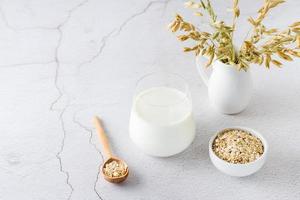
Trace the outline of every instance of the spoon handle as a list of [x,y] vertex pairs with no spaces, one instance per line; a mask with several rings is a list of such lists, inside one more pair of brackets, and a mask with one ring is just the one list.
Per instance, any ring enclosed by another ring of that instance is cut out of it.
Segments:
[[94,124],[98,133],[99,138],[101,143],[102,144],[104,153],[107,158],[107,159],[112,157],[112,153],[110,147],[109,142],[104,130],[100,119],[99,119],[96,115],[93,119]]

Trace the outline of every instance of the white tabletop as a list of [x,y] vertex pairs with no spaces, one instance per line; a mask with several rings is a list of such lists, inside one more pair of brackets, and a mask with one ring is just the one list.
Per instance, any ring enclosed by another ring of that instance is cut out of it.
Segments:
[[[282,69],[274,68],[267,70],[263,67],[253,66],[252,70],[255,87],[252,101],[247,109],[240,114],[229,116],[217,113],[209,105],[206,88],[196,70],[193,55],[181,53],[183,45],[165,28],[177,11],[190,19],[193,14],[184,8],[181,1],[148,1],[132,0],[128,1],[78,0],[60,1],[42,0],[20,1],[2,0],[0,6],[0,122],[0,200],[7,200],[62,200],[66,199],[79,200],[89,199],[118,200],[146,200],[243,199],[300,199],[300,59],[292,63],[286,63]],[[176,156],[164,159],[146,156],[135,147],[128,137],[128,124],[132,97],[136,82],[142,75],[158,70],[177,73],[186,78],[192,93],[195,117],[197,124],[197,135],[192,145],[184,152]],[[235,125],[246,126],[260,131],[268,140],[270,148],[268,161],[258,173],[245,178],[233,178],[225,175],[215,169],[208,157],[208,141],[211,135],[220,129]],[[99,167],[102,163],[101,147],[91,121],[93,115],[100,115],[104,120],[115,154],[125,159],[130,167],[131,173],[127,182],[121,185],[113,185],[105,182],[99,173]],[[300,1],[291,0],[275,9],[266,21],[269,27],[277,26],[284,27],[299,19]],[[255,13],[261,2],[241,1],[242,16],[239,23],[240,31],[236,35],[237,39],[244,38],[249,27],[246,21],[247,16]],[[224,12],[228,6],[218,1],[216,10]],[[220,17],[227,18],[231,15],[222,13]]]

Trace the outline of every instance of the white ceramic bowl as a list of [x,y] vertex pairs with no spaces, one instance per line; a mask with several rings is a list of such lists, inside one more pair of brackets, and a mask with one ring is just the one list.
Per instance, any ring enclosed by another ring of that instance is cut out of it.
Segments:
[[[218,132],[212,137],[211,138],[209,142],[209,155],[212,162],[216,168],[222,172],[231,176],[242,177],[250,175],[258,171],[264,164],[265,163],[268,151],[268,145],[265,139],[261,134],[254,130],[244,127],[230,127],[232,128],[227,128]],[[262,142],[264,147],[264,151],[263,153],[259,158],[252,162],[244,164],[235,164],[227,162],[218,157],[214,152],[212,148],[212,144],[214,140],[219,133],[227,129],[237,129],[244,130],[254,135],[259,138]]]

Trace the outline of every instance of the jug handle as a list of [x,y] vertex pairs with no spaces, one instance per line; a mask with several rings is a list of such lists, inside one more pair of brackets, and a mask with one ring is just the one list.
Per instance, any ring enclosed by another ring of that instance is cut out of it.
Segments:
[[202,79],[206,86],[208,86],[209,82],[209,77],[207,73],[205,72],[204,67],[204,63],[205,63],[209,60],[203,56],[197,56],[196,59],[196,66],[199,73]]

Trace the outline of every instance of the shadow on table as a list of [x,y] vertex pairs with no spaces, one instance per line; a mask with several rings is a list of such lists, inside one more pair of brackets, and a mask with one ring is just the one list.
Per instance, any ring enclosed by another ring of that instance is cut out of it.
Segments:
[[232,117],[237,118],[246,119],[244,118],[262,117],[269,118],[269,119],[278,117],[283,118],[289,118],[294,116],[296,112],[300,112],[300,108],[299,103],[300,95],[299,91],[297,94],[296,92],[290,97],[284,95],[279,92],[277,93],[273,92],[257,91],[255,92],[254,92],[253,96],[249,105],[244,111],[236,115],[232,115]]
[[244,184],[251,183],[256,184],[263,188],[264,186],[271,187],[275,190],[283,185],[291,187],[295,186],[299,184],[300,174],[300,161],[299,152],[292,152],[289,154],[284,154],[275,150],[267,160],[265,165],[256,173],[247,177],[239,178],[235,178],[246,183]]

